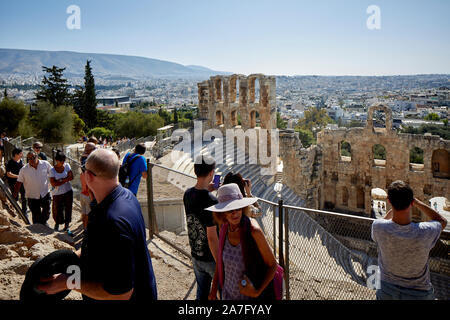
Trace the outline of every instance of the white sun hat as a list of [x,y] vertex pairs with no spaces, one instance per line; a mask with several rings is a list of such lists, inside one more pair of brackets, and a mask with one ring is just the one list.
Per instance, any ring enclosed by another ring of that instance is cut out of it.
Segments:
[[217,195],[219,203],[213,206],[208,207],[205,210],[216,212],[225,212],[239,209],[244,208],[254,203],[259,199],[254,197],[246,197],[244,198],[237,184],[232,183],[221,186],[218,190]]

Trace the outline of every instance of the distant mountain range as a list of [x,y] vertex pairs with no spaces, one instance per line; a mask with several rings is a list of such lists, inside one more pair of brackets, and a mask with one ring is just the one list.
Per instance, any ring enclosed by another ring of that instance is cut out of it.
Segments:
[[4,49],[0,48],[0,73],[7,74],[42,74],[42,66],[50,67],[54,65],[67,68],[64,73],[66,77],[77,76],[84,76],[84,68],[87,60],[91,60],[94,76],[112,79],[121,78],[134,79],[157,78],[208,78],[213,75],[222,74],[226,75],[232,73],[226,72],[216,71],[200,66],[186,66],[176,63],[160,60],[142,57],[110,54],[86,53],[82,53],[67,51],[46,51],[14,49]]

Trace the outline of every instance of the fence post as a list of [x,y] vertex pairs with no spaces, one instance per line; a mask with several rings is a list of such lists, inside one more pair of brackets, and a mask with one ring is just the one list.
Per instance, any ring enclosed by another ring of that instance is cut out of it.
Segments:
[[285,265],[285,269],[284,267],[285,274],[286,294],[286,300],[290,300],[290,292],[289,271],[289,265],[290,261],[289,252],[289,209],[285,209],[284,211],[285,215],[284,219],[285,223],[285,260],[286,258]]
[[284,246],[283,243],[283,200],[281,197],[278,202],[279,212],[278,219],[279,217],[279,231],[278,229],[279,237],[279,263],[281,267],[285,268],[284,258],[283,251]]
[[274,255],[276,258],[276,206],[274,205],[272,205],[273,219],[273,247]]
[[158,231],[154,207],[153,196],[153,175],[152,173],[153,165],[148,158],[147,160],[147,201],[148,213],[149,233],[150,239],[153,239],[154,234],[159,232]]

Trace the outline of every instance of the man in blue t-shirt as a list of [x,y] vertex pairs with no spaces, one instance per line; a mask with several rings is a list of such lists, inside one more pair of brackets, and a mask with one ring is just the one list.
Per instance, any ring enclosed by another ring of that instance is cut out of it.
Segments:
[[[82,294],[84,299],[107,300],[135,300],[148,302],[157,299],[157,287],[151,259],[147,246],[145,225],[138,199],[128,190],[122,187],[118,181],[118,174],[120,162],[114,152],[104,149],[98,149],[90,154],[86,162],[85,168],[87,185],[93,193],[97,203],[89,214],[89,221],[81,249],[76,254],[80,256],[81,286],[72,288]],[[68,274],[59,274],[52,277],[37,287],[49,294],[54,294],[68,289]]]
[[142,177],[147,180],[147,165],[145,157],[143,156],[146,150],[145,144],[140,144],[136,145],[134,153],[127,153],[123,160],[122,166],[123,164],[124,166],[127,162],[131,163],[129,173],[130,171],[129,180],[129,184],[128,189],[136,196],[138,191],[139,185]]

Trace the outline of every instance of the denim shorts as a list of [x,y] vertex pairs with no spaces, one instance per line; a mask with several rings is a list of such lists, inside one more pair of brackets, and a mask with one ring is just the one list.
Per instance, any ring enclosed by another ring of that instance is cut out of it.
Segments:
[[435,300],[434,290],[433,288],[427,291],[421,290],[412,289],[401,287],[381,280],[381,288],[376,291],[376,296],[377,300]]

